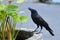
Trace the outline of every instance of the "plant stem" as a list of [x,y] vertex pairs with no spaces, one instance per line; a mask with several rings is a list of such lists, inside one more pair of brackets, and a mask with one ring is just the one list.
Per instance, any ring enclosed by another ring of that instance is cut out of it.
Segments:
[[11,31],[12,31],[9,20],[8,16],[7,19],[6,24],[8,36],[8,40],[12,40],[12,35]]
[[4,20],[2,23],[2,40],[5,40],[4,33]]
[[14,38],[15,36],[15,34],[16,22],[14,22],[13,25],[12,29],[12,33],[13,39],[12,40],[16,39]]
[[20,31],[19,29],[18,32],[16,34],[15,39],[16,39]]
[[[20,31],[19,29],[16,34],[15,39],[16,39]],[[22,26],[22,22],[20,26],[21,28]]]
[[2,40],[5,40],[5,33],[4,26],[6,18],[6,13],[5,16],[3,18],[2,25],[1,23],[2,29]]

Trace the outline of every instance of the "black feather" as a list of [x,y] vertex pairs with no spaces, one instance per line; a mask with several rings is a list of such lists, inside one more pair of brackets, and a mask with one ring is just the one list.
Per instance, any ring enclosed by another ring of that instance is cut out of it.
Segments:
[[38,27],[39,26],[44,27],[48,32],[49,30],[49,33],[53,36],[54,36],[53,31],[49,26],[47,22],[41,17],[35,9],[29,8],[29,9],[31,12],[31,17],[34,23],[37,24],[37,29]]

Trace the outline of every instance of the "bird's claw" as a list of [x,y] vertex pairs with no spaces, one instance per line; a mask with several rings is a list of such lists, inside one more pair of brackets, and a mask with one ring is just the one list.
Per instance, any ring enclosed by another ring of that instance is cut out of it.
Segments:
[[33,30],[35,31],[31,31],[33,32],[37,32],[37,30]]
[[37,30],[33,30],[35,31],[31,31],[37,34],[41,33],[41,29],[38,33]]
[[41,33],[41,31],[42,29],[38,31],[37,28],[33,31],[32,32],[37,34]]
[[42,31],[38,32],[35,34],[40,34],[41,32]]

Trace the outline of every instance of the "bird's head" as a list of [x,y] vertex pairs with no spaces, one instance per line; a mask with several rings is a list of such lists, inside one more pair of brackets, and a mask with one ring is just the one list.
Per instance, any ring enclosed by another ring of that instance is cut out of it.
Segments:
[[31,8],[27,8],[31,11],[34,9]]
[[32,13],[36,13],[38,11],[34,10],[36,9],[28,8]]

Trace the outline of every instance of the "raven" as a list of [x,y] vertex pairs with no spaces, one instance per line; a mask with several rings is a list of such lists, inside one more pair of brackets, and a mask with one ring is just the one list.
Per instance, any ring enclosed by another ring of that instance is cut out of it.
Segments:
[[48,31],[49,31],[49,33],[53,36],[54,36],[53,31],[49,26],[47,22],[41,17],[35,9],[29,8],[28,8],[31,12],[31,17],[33,21],[37,26],[37,28],[33,31],[36,31],[39,27],[40,26],[42,31],[43,27]]

